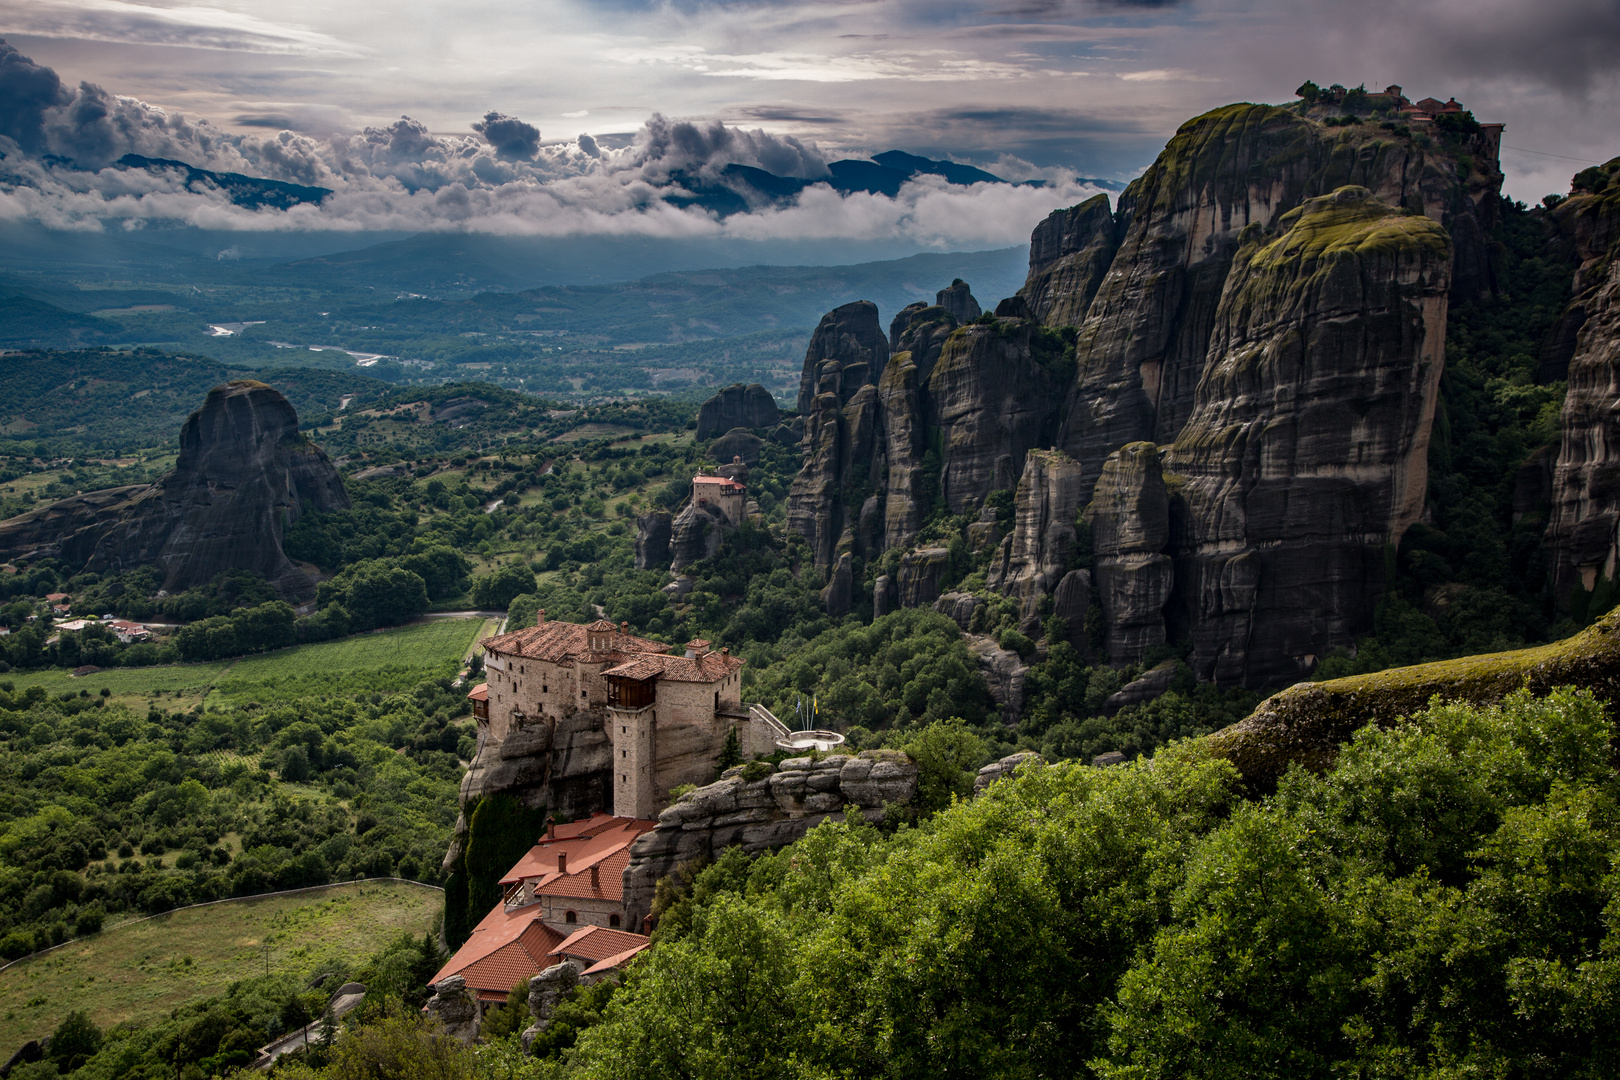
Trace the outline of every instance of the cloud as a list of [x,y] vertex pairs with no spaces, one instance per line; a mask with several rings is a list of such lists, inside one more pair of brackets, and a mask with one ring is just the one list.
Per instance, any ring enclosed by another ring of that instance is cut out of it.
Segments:
[[[8,127],[0,142],[0,220],[30,220],[65,229],[138,228],[175,221],[225,231],[463,231],[517,235],[645,236],[716,240],[891,239],[940,248],[1018,244],[1047,212],[1091,193],[1059,172],[1048,176],[1022,161],[1020,176],[1054,181],[1050,188],[987,184],[951,187],[938,177],[920,175],[892,197],[840,193],[818,180],[829,177],[826,156],[814,142],[761,130],[653,115],[627,139],[583,134],[574,141],[544,144],[537,126],[496,111],[487,112],[466,135],[439,135],[413,116],[324,137],[267,128],[293,111],[246,113],[248,133],[228,134],[202,120],[167,111],[86,83],[69,91],[52,71],[10,49],[0,54],[0,93],[6,94]],[[120,168],[115,162],[130,152],[207,168],[329,188],[329,197],[282,210],[236,206],[225,192],[188,180],[183,170]],[[795,201],[722,217],[679,195],[724,184],[734,163],[813,182]]]
[[13,140],[25,151],[38,151],[45,143],[44,122],[47,111],[67,103],[71,98],[54,70],[36,64],[0,38],[0,134]]
[[8,14],[7,21],[11,33],[130,44],[134,43],[271,54],[346,57],[363,57],[368,51],[307,27],[269,21],[247,13],[199,5],[159,6],[116,0],[33,0]]
[[532,161],[538,151],[540,143],[540,132],[537,127],[512,117],[507,117],[496,111],[487,112],[482,121],[473,123],[472,128],[484,136],[495,149],[497,157],[503,161]]

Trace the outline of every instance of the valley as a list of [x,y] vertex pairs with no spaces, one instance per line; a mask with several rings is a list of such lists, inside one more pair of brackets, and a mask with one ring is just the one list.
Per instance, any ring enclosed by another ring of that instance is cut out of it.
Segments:
[[[1034,221],[1027,251],[919,255],[884,264],[672,270],[632,281],[388,296],[369,280],[428,241],[227,270],[203,302],[169,279],[93,291],[83,273],[7,277],[19,329],[0,393],[0,957],[0,1009],[21,1055],[11,1076],[241,1076],[259,1046],[318,1017],[340,984],[365,984],[359,1009],[272,1071],[296,1079],[383,1075],[382,1060],[437,1061],[450,1077],[880,1076],[1606,1075],[1620,946],[1613,923],[1618,489],[1610,459],[1620,158],[1533,207],[1502,196],[1499,128],[1450,103],[1306,84],[1290,105],[1228,104],[1186,121],[1140,178]],[[810,188],[757,169],[748,182],[794,200]],[[241,972],[267,941],[284,967]]]

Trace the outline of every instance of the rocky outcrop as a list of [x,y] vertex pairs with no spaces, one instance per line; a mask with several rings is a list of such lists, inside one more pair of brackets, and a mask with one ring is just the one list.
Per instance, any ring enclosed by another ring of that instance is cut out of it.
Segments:
[[434,992],[424,1006],[424,1012],[443,1027],[444,1033],[469,1043],[476,1038],[479,1026],[479,1009],[472,993],[467,989],[465,979],[459,975],[452,975],[432,985]]
[[529,981],[528,1008],[534,1023],[521,1033],[520,1039],[526,1051],[535,1037],[547,1029],[558,1006],[575,991],[580,982],[580,970],[571,961],[562,961],[543,970]]
[[764,443],[763,439],[749,431],[739,428],[735,428],[728,431],[709,445],[707,453],[711,460],[723,463],[730,463],[737,459],[746,465],[755,465],[759,463]]
[[910,551],[902,556],[898,573],[898,591],[899,607],[912,608],[931,605],[941,594],[943,580],[950,564],[950,550],[940,547],[931,547]]
[[998,706],[1002,721],[1010,725],[1021,719],[1025,699],[1025,686],[1029,669],[1021,656],[1015,651],[1003,648],[989,635],[969,635],[964,639],[970,651],[974,654],[991,696]]
[[1118,229],[1107,195],[1098,195],[1069,209],[1053,211],[1032,233],[1028,279],[1017,295],[1033,318],[1049,326],[1079,325],[1084,319],[1092,301],[1109,268],[1117,246],[1116,235]]
[[962,631],[970,630],[974,614],[983,606],[983,601],[972,593],[948,592],[939,597],[933,604],[934,610],[946,616],[956,623]]
[[982,308],[973,296],[967,283],[959,278],[953,280],[952,285],[936,293],[936,305],[944,310],[960,325],[970,322],[982,315]]
[[881,575],[875,579],[873,589],[873,614],[875,619],[880,618],[896,609],[898,605],[897,588],[889,575]]
[[700,440],[712,438],[735,429],[764,429],[773,427],[778,421],[779,411],[771,394],[760,384],[745,385],[737,383],[723,389],[700,405],[697,420],[696,438]]
[[744,779],[758,763],[728,769],[720,781],[684,795],[660,814],[657,827],[634,842],[624,875],[627,924],[636,927],[650,911],[657,881],[684,864],[709,860],[728,847],[740,847],[746,854],[775,850],[803,837],[811,828],[835,814],[853,814],[877,821],[888,804],[910,804],[917,791],[917,765],[907,754],[892,750],[867,750],[858,754],[792,758],[781,762],[772,773],[753,780]]
[[1083,656],[1088,656],[1090,651],[1088,628],[1092,594],[1092,576],[1089,570],[1080,569],[1067,572],[1059,582],[1054,594],[1053,614],[1062,621],[1064,628],[1064,639]]
[[1094,556],[1093,581],[1107,623],[1107,657],[1115,665],[1137,662],[1149,648],[1167,641],[1164,613],[1174,578],[1172,560],[1164,552],[1170,537],[1169,493],[1164,480],[1158,447],[1141,441],[1123,447],[1107,458],[1085,517],[1092,530]]
[[0,524],[0,552],[10,559],[41,549],[38,543],[47,527],[63,530],[47,550],[67,561],[97,572],[121,572],[152,563],[160,569],[162,590],[174,592],[206,584],[221,573],[240,569],[262,575],[288,599],[307,599],[314,594],[314,581],[289,561],[281,548],[284,529],[298,520],[306,504],[322,512],[350,507],[340,476],[320,448],[298,432],[296,412],[281,393],[262,383],[245,380],[217,386],[183,426],[175,469],[153,485],[76,498]]
[[635,566],[637,570],[659,569],[667,565],[671,560],[672,515],[665,511],[654,511],[637,517],[637,535],[635,543]]
[[1060,451],[1030,451],[1016,492],[1014,533],[1003,541],[997,560],[992,563],[987,578],[988,588],[1024,600],[1025,616],[1032,616],[1040,598],[1053,592],[1070,567],[1078,539],[1076,525],[1082,477],[1080,466]]
[[828,585],[821,590],[820,599],[824,610],[829,617],[838,618],[849,612],[853,602],[853,579],[852,558],[849,552],[841,554],[830,576]]
[[1340,745],[1370,722],[1386,727],[1426,707],[1433,698],[1479,704],[1495,702],[1522,688],[1539,697],[1559,687],[1574,686],[1589,691],[1613,713],[1620,700],[1620,612],[1618,608],[1575,637],[1541,647],[1386,670],[1374,674],[1296,685],[1266,699],[1245,719],[1208,737],[1212,754],[1232,762],[1254,790],[1270,790],[1293,762],[1319,772],[1331,766]]
[[1161,695],[1169,689],[1177,674],[1177,663],[1171,660],[1161,663],[1144,673],[1104,700],[1104,710],[1111,714],[1127,706],[1144,703]]
[[1302,678],[1331,649],[1350,646],[1371,624],[1372,610],[1384,588],[1384,556],[1420,516],[1426,495],[1428,444],[1443,363],[1452,253],[1445,231],[1425,217],[1401,214],[1358,187],[1345,187],[1283,215],[1278,231],[1248,242],[1239,250],[1219,309],[1192,415],[1169,452],[1168,468],[1177,478],[1174,538],[1177,622],[1191,628],[1193,669],[1201,679],[1256,687]]
[[911,351],[900,351],[891,356],[879,386],[879,403],[883,418],[887,468],[885,491],[881,497],[883,521],[882,543],[878,551],[908,547],[915,539],[923,517],[923,490],[927,481],[923,463],[926,441],[925,415],[922,403],[922,380],[927,376]]
[[1573,325],[1574,344],[1567,368],[1568,388],[1561,418],[1562,438],[1553,478],[1551,518],[1545,539],[1551,551],[1554,595],[1564,605],[1576,588],[1594,590],[1600,578],[1614,578],[1620,556],[1620,416],[1615,407],[1620,377],[1620,252],[1620,161],[1619,157],[1600,170],[1589,170],[1580,176],[1593,187],[1600,185],[1594,174],[1608,181],[1600,192],[1578,189],[1555,210],[1560,226],[1572,235],[1576,256],[1582,261],[1574,282],[1574,297],[1562,322]]
[[1243,104],[1223,107],[1185,123],[1151,167],[1120,196],[1115,228],[1123,226],[1117,251],[1079,329],[1076,350],[1079,379],[1069,400],[1060,445],[1087,469],[1089,484],[1110,452],[1132,441],[1173,442],[1187,421],[1211,348],[1217,311],[1246,228],[1277,229],[1284,214],[1345,185],[1365,186],[1383,205],[1429,217],[1456,237],[1459,288],[1473,296],[1489,290],[1489,262],[1483,240],[1495,218],[1501,181],[1494,149],[1483,135],[1458,147],[1365,124],[1329,128],[1290,109]]
[[915,303],[902,310],[892,323],[890,332],[891,354],[908,352],[919,373],[919,380],[925,383],[951,334],[959,327],[959,321],[942,306]]
[[1036,338],[1041,328],[1025,320],[1004,320],[996,323],[968,325],[951,335],[927,383],[930,426],[938,429],[942,452],[941,494],[953,514],[979,508],[990,491],[1013,488],[1022,472],[1027,451],[1050,443],[1057,430],[1063,387],[1058,377],[1037,359]]
[[1023,767],[1037,768],[1045,765],[1044,759],[1038,754],[1032,751],[1021,751],[991,763],[981,768],[975,776],[973,796],[976,798],[988,791],[991,785],[1002,779],[1014,776]]
[[797,405],[799,414],[807,417],[812,412],[816,396],[820,393],[821,365],[827,361],[836,361],[841,369],[862,368],[858,373],[851,372],[858,386],[874,380],[887,360],[888,342],[880,327],[876,305],[867,301],[857,301],[837,308],[823,316],[812,335],[803,366]]
[[824,317],[807,350],[800,403],[806,427],[801,448],[803,464],[789,491],[787,524],[807,539],[819,569],[831,568],[841,536],[853,525],[867,492],[883,483],[883,431],[878,387],[874,384],[888,362],[887,342],[879,327],[876,305],[864,302],[842,306]]
[[719,552],[725,537],[734,527],[719,508],[709,504],[689,501],[671,522],[669,548],[672,570],[679,571],[696,562],[713,557]]

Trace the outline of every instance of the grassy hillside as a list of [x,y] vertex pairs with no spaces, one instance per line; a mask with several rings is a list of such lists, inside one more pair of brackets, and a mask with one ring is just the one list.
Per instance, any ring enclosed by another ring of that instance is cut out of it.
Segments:
[[350,965],[378,950],[402,931],[418,935],[429,929],[442,904],[439,890],[412,883],[374,882],[329,887],[300,895],[243,899],[175,912],[143,921],[123,924],[0,972],[0,1025],[6,1030],[6,1052],[22,1042],[49,1034],[70,1010],[85,1009],[102,1029],[121,1023],[147,1024],[198,998],[221,993],[231,981],[265,972],[267,945],[271,974],[287,970],[302,973],[329,961]]

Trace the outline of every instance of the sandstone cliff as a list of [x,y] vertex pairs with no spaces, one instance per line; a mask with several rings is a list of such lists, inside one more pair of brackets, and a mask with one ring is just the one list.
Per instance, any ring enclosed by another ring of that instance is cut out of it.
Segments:
[[37,549],[48,522],[60,530],[47,550],[95,571],[120,572],[154,562],[162,572],[162,589],[173,592],[204,584],[225,571],[246,570],[263,575],[287,598],[312,597],[315,583],[285,557],[281,544],[284,529],[298,519],[306,502],[319,511],[347,508],[350,502],[337,473],[321,449],[298,432],[296,412],[282,394],[261,382],[239,381],[216,387],[183,427],[175,469],[154,485],[76,498],[0,524],[0,553],[15,558]]
[[1567,367],[1568,388],[1561,418],[1562,439],[1552,484],[1552,512],[1546,536],[1551,553],[1554,596],[1563,604],[1577,587],[1593,590],[1599,579],[1615,577],[1620,548],[1620,415],[1616,411],[1617,389],[1620,385],[1620,258],[1620,161],[1619,157],[1601,169],[1580,174],[1596,191],[1578,189],[1555,211],[1561,225],[1572,237],[1580,266],[1565,323],[1576,326],[1574,350]]

